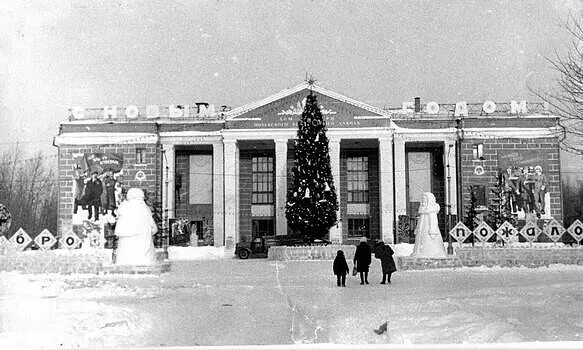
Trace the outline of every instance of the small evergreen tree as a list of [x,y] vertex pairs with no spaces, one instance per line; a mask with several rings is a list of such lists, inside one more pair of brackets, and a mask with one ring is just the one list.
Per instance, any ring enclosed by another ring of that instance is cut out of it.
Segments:
[[511,225],[516,226],[516,220],[511,211],[510,205],[507,202],[507,193],[504,176],[501,170],[499,170],[496,176],[496,184],[491,190],[493,197],[489,206],[489,212],[487,222],[494,230],[498,229],[507,220]]
[[467,207],[466,205],[466,215],[464,219],[464,223],[467,228],[473,231],[476,227],[476,221],[478,220],[477,215],[476,207],[477,199],[475,194],[475,190],[473,185],[469,185],[470,201]]
[[326,134],[327,129],[315,96],[311,91],[306,99],[306,103],[298,125],[297,137],[295,141],[294,156],[294,166],[292,170],[293,182],[287,193],[286,216],[289,226],[293,231],[298,232],[307,237],[316,238],[321,238],[327,235],[330,227],[336,224],[338,205],[334,182],[331,171],[328,141]]

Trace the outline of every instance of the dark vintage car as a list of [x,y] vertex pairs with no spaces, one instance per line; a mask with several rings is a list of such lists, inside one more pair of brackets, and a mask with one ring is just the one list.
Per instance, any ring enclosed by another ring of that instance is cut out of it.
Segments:
[[321,245],[325,246],[331,243],[330,241],[323,239],[315,239],[307,237],[281,235],[283,236],[263,237],[257,237],[249,242],[240,242],[236,244],[235,253],[239,258],[244,259],[251,257],[262,258],[267,258],[269,247],[274,246],[300,246]]

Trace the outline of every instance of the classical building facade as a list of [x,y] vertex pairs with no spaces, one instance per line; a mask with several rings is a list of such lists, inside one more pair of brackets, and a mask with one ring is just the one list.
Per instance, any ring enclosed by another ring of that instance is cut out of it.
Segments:
[[[233,109],[200,103],[193,105],[107,107],[92,109],[72,109],[69,120],[62,123],[54,143],[59,149],[59,236],[64,234],[89,219],[83,191],[85,179],[94,171],[101,177],[104,190],[99,203],[103,209],[113,208],[124,189],[137,186],[146,191],[157,215],[169,226],[177,220],[188,223],[201,243],[232,248],[236,242],[262,236],[290,234],[285,217],[286,193],[291,180],[294,140],[306,95],[315,93],[327,126],[331,164],[339,200],[339,223],[330,229],[329,240],[346,243],[355,242],[362,236],[399,242],[412,240],[407,225],[413,225],[422,192],[433,192],[441,206],[440,224],[446,231],[449,213],[453,225],[464,214],[473,191],[478,210],[485,210],[492,202],[491,188],[497,183],[498,175],[503,174],[508,192],[508,204],[520,219],[529,218],[562,220],[559,156],[559,137],[558,118],[548,113],[542,104],[528,104],[524,102],[496,103],[489,101],[473,104],[461,102],[454,104],[421,103],[419,99],[394,109],[378,108],[315,85],[304,83],[255,102]],[[544,189],[535,188],[535,178],[545,182]],[[111,220],[107,213],[96,222]]]

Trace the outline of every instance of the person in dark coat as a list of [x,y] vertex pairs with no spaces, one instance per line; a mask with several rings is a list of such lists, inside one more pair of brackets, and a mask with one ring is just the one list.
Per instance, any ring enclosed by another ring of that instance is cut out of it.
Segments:
[[372,254],[370,246],[367,243],[366,237],[362,237],[360,240],[360,244],[357,246],[353,261],[355,265],[357,272],[360,272],[361,285],[365,284],[369,284],[368,279],[369,266],[371,263],[371,254]]
[[349,268],[345,258],[344,252],[342,250],[338,250],[337,255],[333,263],[333,271],[337,278],[337,286],[345,287],[346,276],[349,272]]
[[377,243],[375,250],[375,258],[380,259],[382,270],[383,275],[382,280],[379,284],[384,284],[386,283],[391,284],[391,276],[393,272],[397,271],[393,256],[394,253],[392,249],[389,245],[382,241]]
[[88,207],[88,217],[89,221],[92,217],[92,214],[95,213],[95,220],[99,220],[99,213],[101,201],[101,196],[103,189],[102,182],[97,178],[98,172],[93,172],[90,179],[86,184],[85,188],[85,192],[83,201]]

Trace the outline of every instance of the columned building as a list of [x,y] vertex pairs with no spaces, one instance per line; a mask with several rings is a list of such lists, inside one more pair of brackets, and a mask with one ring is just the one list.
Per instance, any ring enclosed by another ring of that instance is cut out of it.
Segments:
[[[533,197],[513,198],[512,203],[520,201],[520,208],[514,208],[519,218],[562,219],[557,118],[548,114],[541,104],[483,102],[478,104],[463,103],[440,105],[433,102],[422,105],[419,99],[392,109],[375,107],[321,87],[305,83],[255,102],[233,109],[200,103],[193,105],[107,107],[92,109],[72,109],[69,120],[62,123],[54,144],[59,148],[59,235],[78,230],[88,218],[87,210],[74,204],[76,197],[83,204],[83,178],[95,171],[102,177],[112,177],[117,196],[130,187],[140,187],[146,191],[155,213],[171,230],[171,243],[177,241],[185,226],[198,238],[198,243],[233,248],[236,242],[257,237],[294,234],[288,227],[285,216],[286,194],[291,180],[297,124],[308,94],[315,94],[326,124],[332,170],[339,201],[338,223],[330,229],[329,239],[335,242],[354,243],[362,236],[394,242],[412,242],[411,232],[423,192],[432,192],[441,206],[440,225],[444,231],[462,217],[473,193],[478,209],[486,210],[492,199],[490,188],[495,185],[498,174],[506,174],[507,184],[523,182],[539,165],[548,183],[537,208],[521,205]],[[104,209],[116,207],[110,201],[102,205]],[[112,219],[102,214],[98,222]]]

